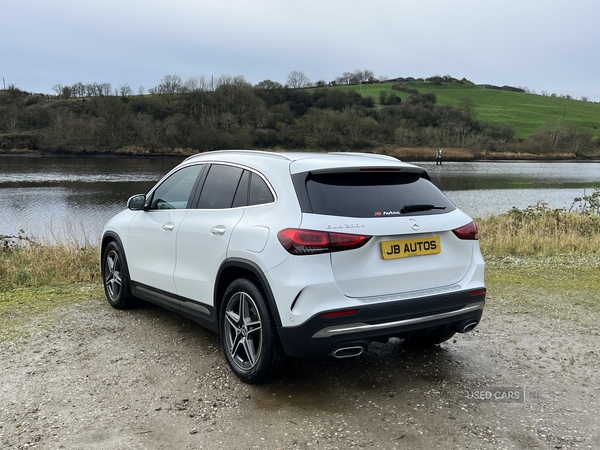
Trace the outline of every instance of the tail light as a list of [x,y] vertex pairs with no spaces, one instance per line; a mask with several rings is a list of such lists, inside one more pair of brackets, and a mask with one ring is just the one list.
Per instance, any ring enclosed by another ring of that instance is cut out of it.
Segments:
[[475,222],[473,221],[466,225],[456,229],[452,230],[455,235],[460,239],[465,240],[478,240],[478,228]]
[[372,236],[338,233],[299,229],[286,229],[278,232],[278,238],[283,247],[291,254],[296,255],[306,255],[333,252],[360,248],[370,240]]

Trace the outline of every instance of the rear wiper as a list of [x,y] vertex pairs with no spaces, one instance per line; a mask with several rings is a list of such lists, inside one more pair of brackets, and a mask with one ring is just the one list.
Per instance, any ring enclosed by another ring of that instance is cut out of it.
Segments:
[[444,210],[446,209],[446,206],[437,206],[429,204],[414,204],[412,205],[404,205],[402,209],[401,208],[401,213],[404,214],[412,212],[427,211],[435,209],[439,209]]

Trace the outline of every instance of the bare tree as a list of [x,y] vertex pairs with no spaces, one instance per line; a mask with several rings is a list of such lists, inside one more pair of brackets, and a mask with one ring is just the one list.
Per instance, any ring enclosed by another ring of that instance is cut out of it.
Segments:
[[84,97],[85,95],[85,87],[82,82],[77,82],[71,86],[72,96],[77,97]]
[[354,78],[354,84],[358,84],[362,83],[373,82],[375,79],[374,73],[372,70],[364,69],[366,70],[357,69],[356,71],[355,69],[353,80]]
[[555,120],[548,122],[542,126],[542,132],[543,132],[549,135],[554,145],[554,149],[558,148],[561,141],[565,135],[567,130],[563,121],[559,120]]
[[18,122],[19,114],[19,110],[15,107],[10,106],[8,107],[0,107],[0,123],[4,123],[5,127],[3,128],[10,133],[13,133],[17,131]]
[[104,83],[100,84],[100,95],[105,96],[110,96],[111,92],[111,84],[109,83]]
[[468,96],[463,96],[459,101],[459,108],[463,113],[465,117],[469,120],[474,120],[476,117],[476,105],[472,98]]
[[173,74],[164,76],[159,84],[155,89],[156,94],[174,94],[180,92],[183,86],[183,81],[181,77],[177,74]]
[[339,84],[347,85],[351,84],[352,80],[354,76],[353,73],[349,72],[344,72],[344,73],[335,79],[336,83]]
[[592,139],[592,135],[587,129],[579,125],[575,125],[570,127],[567,134],[567,138],[569,146],[576,156],[581,156],[581,152],[585,150],[589,145]]
[[128,83],[119,87],[119,94],[123,97],[127,97],[132,95],[133,94],[133,90]]
[[294,70],[288,75],[287,80],[287,85],[293,89],[307,87],[311,85],[311,81],[302,71]]

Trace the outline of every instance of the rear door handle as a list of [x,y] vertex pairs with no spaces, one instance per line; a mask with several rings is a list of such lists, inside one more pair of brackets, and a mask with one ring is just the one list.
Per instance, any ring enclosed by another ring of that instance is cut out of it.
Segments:
[[174,224],[173,222],[170,222],[163,224],[162,229],[165,231],[172,231],[174,228]]
[[217,225],[219,226],[214,226],[210,231],[212,235],[219,236],[224,235],[225,231],[226,231],[226,227],[222,225]]

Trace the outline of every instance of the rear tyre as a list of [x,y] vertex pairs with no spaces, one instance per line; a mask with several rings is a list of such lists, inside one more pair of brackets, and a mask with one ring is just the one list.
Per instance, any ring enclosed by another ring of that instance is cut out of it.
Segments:
[[444,342],[450,339],[455,335],[455,331],[449,330],[445,328],[439,328],[441,329],[432,330],[426,334],[412,334],[409,338],[405,340],[405,345],[415,348],[424,348],[431,347]]
[[127,265],[121,247],[114,241],[109,243],[104,251],[102,259],[102,271],[103,281],[106,297],[110,305],[117,309],[124,309],[133,306],[135,300],[131,292],[129,276]]
[[284,355],[271,314],[268,308],[260,285],[253,279],[241,278],[232,282],[226,290],[221,305],[219,318],[221,341],[225,356],[233,372],[243,381],[250,384],[260,384],[271,380],[278,375],[282,365]]

